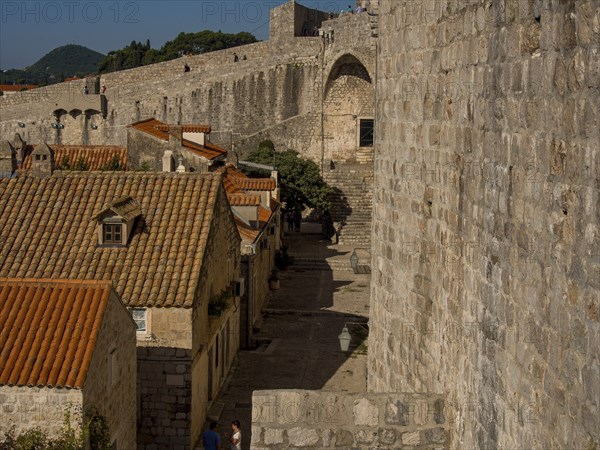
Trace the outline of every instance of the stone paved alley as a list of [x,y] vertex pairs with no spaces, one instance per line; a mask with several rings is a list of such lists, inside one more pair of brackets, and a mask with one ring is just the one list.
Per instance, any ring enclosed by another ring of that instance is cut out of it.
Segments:
[[[350,333],[358,339],[352,343],[350,356],[340,351],[338,337],[345,322],[366,322],[368,318],[370,275],[356,274],[350,269],[350,256],[354,248],[341,248],[321,239],[319,224],[304,223],[302,233],[288,233],[284,240],[296,262],[286,271],[280,271],[281,289],[273,292],[264,316],[262,327],[255,337],[263,342],[255,351],[240,351],[237,365],[224,390],[215,401],[211,410],[211,417],[219,417],[219,432],[230,431],[230,421],[237,418],[242,422],[243,449],[250,449],[251,434],[252,391],[267,389],[318,389],[357,392],[366,391],[366,343],[360,344],[361,327],[350,324]],[[358,255],[363,259],[358,264],[367,264],[368,252],[358,249]]]

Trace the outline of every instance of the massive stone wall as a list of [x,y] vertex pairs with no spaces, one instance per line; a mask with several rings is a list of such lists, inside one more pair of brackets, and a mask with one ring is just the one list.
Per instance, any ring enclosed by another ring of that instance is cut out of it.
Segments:
[[389,449],[440,449],[447,448],[448,439],[446,406],[442,397],[438,395],[406,394],[377,394],[288,390],[258,391],[253,392],[252,433],[251,448],[256,450],[305,448],[316,449],[340,448],[357,450],[378,448]]
[[369,390],[374,391],[426,391],[447,394],[447,401],[460,411],[452,425],[452,448],[595,448],[600,444],[599,399],[600,198],[599,99],[600,75],[600,4],[596,1],[505,0],[423,1],[380,0],[380,37],[376,99],[376,134],[373,241],[373,273],[369,352]]

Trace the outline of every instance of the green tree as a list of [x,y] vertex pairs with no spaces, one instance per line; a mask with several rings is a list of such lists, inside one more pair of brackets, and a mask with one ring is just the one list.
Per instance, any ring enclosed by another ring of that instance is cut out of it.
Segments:
[[[251,162],[273,166],[278,170],[280,178],[281,198],[285,203],[287,209],[303,209],[307,207],[314,208],[321,211],[327,211],[330,207],[329,197],[332,189],[326,184],[321,175],[317,164],[299,156],[298,152],[290,149],[279,153],[271,141],[262,141],[257,150],[253,152],[246,159]],[[250,177],[265,176],[259,170],[251,169],[246,171]]]

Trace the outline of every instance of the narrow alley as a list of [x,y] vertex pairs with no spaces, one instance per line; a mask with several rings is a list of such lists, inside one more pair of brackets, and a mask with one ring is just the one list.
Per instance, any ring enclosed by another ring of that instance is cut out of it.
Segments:
[[[240,351],[237,364],[225,388],[214,402],[209,415],[211,419],[218,419],[220,433],[231,432],[230,422],[236,418],[242,422],[242,449],[250,449],[251,436],[252,391],[268,389],[297,389],[360,392],[366,390],[366,331],[364,325],[368,320],[370,274],[355,274],[350,265],[350,258],[355,248],[332,245],[320,237],[320,224],[303,223],[301,233],[287,233],[283,240],[295,262],[288,270],[279,272],[281,288],[277,291],[272,291],[260,331],[254,335],[260,345],[254,351]],[[341,352],[338,336],[347,322],[353,339],[349,353]],[[369,265],[367,250],[358,249],[357,253],[361,260],[359,264]]]

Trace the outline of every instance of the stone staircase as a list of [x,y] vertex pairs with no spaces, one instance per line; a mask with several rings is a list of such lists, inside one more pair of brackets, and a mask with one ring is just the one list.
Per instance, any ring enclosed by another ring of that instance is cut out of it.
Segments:
[[333,188],[334,192],[330,198],[331,204],[331,214],[334,222],[347,222],[340,232],[339,244],[363,248],[370,248],[372,212],[373,182],[373,172],[372,163],[363,164],[353,163],[343,163],[337,162],[332,169],[328,168],[323,175],[326,182]]

